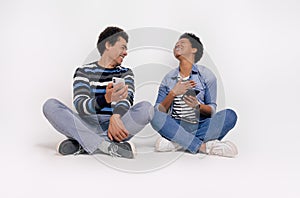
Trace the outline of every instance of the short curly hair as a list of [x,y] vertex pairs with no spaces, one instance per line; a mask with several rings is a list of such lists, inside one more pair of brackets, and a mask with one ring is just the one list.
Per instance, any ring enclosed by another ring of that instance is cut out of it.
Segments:
[[200,40],[195,34],[191,33],[185,33],[181,35],[179,39],[186,38],[191,42],[192,46],[192,48],[196,48],[197,50],[196,54],[195,55],[195,63],[196,63],[202,58],[203,54],[203,49],[204,51],[203,45]]
[[97,48],[100,54],[101,55],[102,55],[106,48],[105,45],[106,42],[108,42],[112,45],[113,45],[117,42],[119,37],[121,37],[128,42],[128,34],[122,29],[118,27],[117,27],[112,26],[108,27],[103,31],[100,34],[97,43]]

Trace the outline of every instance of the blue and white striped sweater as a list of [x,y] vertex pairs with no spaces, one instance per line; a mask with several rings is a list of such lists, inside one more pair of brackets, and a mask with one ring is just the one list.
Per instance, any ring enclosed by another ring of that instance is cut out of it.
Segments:
[[[73,80],[73,103],[77,111],[80,115],[101,114],[108,114],[110,115],[114,113],[120,114],[121,116],[125,114],[129,108],[133,105],[134,94],[135,90],[134,83],[134,76],[131,69],[120,66],[112,69],[105,68],[101,66],[96,62],[94,62],[80,67],[76,69]],[[112,82],[112,77],[117,77],[125,79],[125,84],[128,85],[128,96],[126,99],[119,101],[114,107],[109,103],[107,103],[104,96],[106,92],[106,86]]]

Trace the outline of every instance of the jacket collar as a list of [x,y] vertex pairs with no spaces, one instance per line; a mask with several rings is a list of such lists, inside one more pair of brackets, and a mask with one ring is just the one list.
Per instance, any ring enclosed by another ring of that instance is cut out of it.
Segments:
[[[178,66],[175,70],[175,71],[171,78],[174,80],[177,79],[178,75],[180,71],[180,66]],[[194,75],[192,74],[197,74],[198,73],[198,69],[196,64],[193,64],[191,74]]]

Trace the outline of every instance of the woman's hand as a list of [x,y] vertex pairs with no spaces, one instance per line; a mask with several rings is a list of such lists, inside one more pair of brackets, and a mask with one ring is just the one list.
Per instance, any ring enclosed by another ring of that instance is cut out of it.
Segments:
[[192,88],[195,87],[196,83],[193,80],[189,81],[182,82],[182,80],[179,80],[171,91],[177,96],[177,95],[181,95],[185,93],[187,90]]

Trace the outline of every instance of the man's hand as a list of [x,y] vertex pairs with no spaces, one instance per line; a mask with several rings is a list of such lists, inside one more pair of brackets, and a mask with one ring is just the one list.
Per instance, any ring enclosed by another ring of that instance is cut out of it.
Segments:
[[112,102],[117,102],[123,99],[127,98],[128,94],[128,85],[124,85],[120,83],[116,84],[113,88],[113,91],[111,96],[112,100]]
[[109,83],[106,88],[106,94],[104,96],[106,100],[107,103],[111,103],[112,102],[111,98],[112,99],[111,95],[112,97],[113,87],[113,83]]
[[188,89],[195,87],[196,83],[192,80],[190,81],[182,82],[182,80],[179,80],[172,90],[173,93],[177,96],[177,95],[181,95],[185,93]]
[[108,129],[108,135],[109,139],[113,141],[114,140],[119,142],[123,140],[128,137],[129,133],[125,127],[121,119],[119,114],[113,114],[110,119],[110,121]]
[[121,83],[117,84],[113,87],[113,83],[109,83],[106,88],[106,91],[105,98],[107,102],[107,103],[116,102],[117,102],[123,99],[127,98],[128,94],[128,85],[125,85],[125,86],[122,84]]

